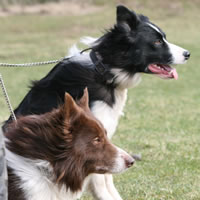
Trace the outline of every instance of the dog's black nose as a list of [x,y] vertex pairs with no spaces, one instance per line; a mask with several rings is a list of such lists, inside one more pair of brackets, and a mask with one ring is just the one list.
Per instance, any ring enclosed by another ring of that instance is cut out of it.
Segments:
[[187,61],[190,57],[190,52],[189,51],[185,51],[184,50],[183,55]]

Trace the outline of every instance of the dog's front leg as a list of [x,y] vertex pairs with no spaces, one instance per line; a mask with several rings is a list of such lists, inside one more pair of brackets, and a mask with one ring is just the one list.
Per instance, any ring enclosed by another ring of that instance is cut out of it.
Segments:
[[105,175],[97,174],[94,174],[90,175],[89,189],[93,196],[95,200],[119,200],[114,198],[113,198],[111,194],[109,192],[107,188],[106,182]]
[[105,174],[105,180],[107,188],[110,194],[112,195],[113,199],[118,200],[122,200],[122,199],[119,194],[117,190],[114,185],[113,180],[113,178],[111,174]]

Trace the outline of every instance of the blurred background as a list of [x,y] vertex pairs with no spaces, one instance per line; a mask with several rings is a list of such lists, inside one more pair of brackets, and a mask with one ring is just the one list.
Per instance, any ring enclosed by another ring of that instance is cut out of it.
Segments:
[[[200,200],[200,92],[200,0],[122,0],[116,1],[110,0],[0,0],[0,62],[17,63],[51,60],[58,59],[66,55],[68,50],[73,44],[77,43],[81,49],[85,47],[78,43],[81,36],[99,37],[115,23],[116,5],[123,4],[135,11],[147,16],[165,32],[169,41],[191,51],[191,57],[187,64],[176,66],[179,76],[179,80],[164,80],[148,75],[143,75],[142,82],[136,88],[130,89],[124,115],[121,119],[117,132],[113,139],[114,143],[132,153],[142,154],[142,160],[124,174],[115,176],[116,185],[124,200],[196,200]],[[20,103],[28,91],[32,80],[37,80],[43,77],[54,65],[31,68],[9,68],[1,67],[0,72],[3,76],[8,93],[14,108]],[[8,118],[9,113],[1,90],[0,93],[0,123]],[[91,200],[88,195],[84,199]]]

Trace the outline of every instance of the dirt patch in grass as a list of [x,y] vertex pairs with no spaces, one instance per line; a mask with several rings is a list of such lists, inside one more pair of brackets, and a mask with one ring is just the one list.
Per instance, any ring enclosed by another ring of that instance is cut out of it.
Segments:
[[89,4],[86,2],[74,3],[76,2],[60,2],[58,3],[51,3],[32,5],[12,5],[4,8],[0,8],[0,16],[20,15],[32,14],[46,15],[83,15],[93,13],[103,9],[103,6],[97,6]]

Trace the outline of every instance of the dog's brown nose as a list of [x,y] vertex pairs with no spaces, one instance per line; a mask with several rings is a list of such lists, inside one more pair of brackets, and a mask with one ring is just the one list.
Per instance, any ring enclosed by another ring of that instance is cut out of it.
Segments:
[[125,162],[126,162],[126,164],[127,168],[129,168],[134,164],[135,160],[131,157],[127,158]]

